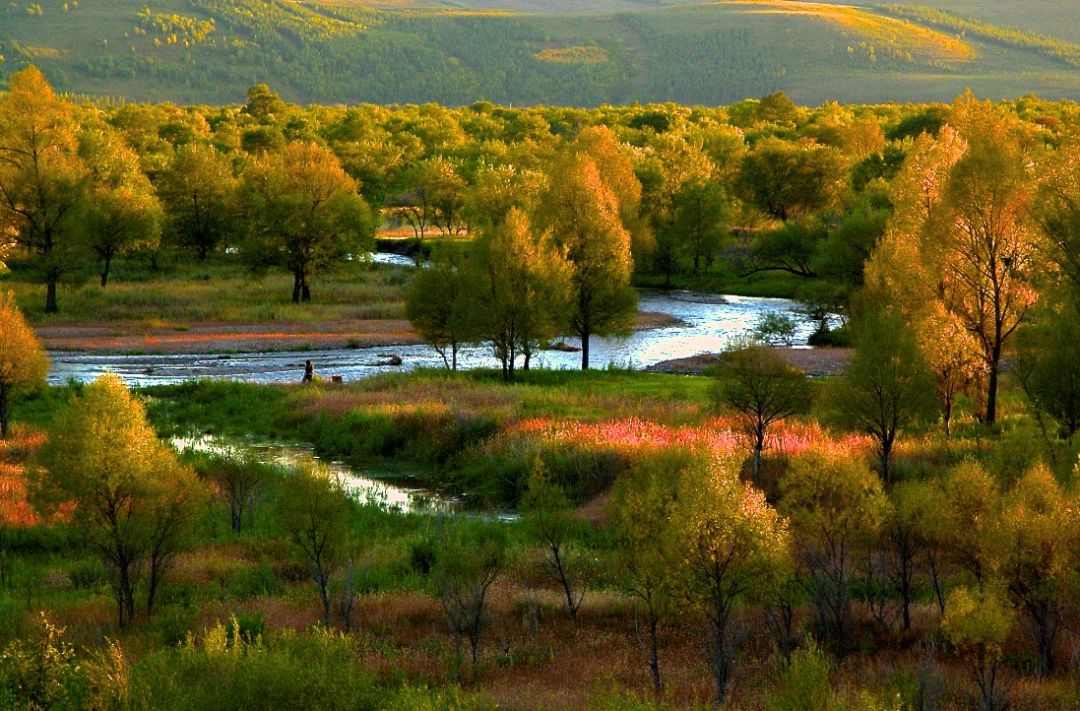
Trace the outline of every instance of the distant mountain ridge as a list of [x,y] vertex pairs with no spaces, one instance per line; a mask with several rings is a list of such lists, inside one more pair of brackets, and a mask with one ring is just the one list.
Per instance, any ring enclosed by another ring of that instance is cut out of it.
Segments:
[[711,3],[658,0],[510,0],[425,0],[414,2],[292,2],[288,0],[21,0],[0,11],[0,78],[32,62],[61,90],[131,100],[188,103],[237,103],[251,84],[266,82],[290,100],[307,103],[408,103],[433,101],[457,106],[485,99],[499,103],[586,105],[673,101],[688,104],[722,104],[781,90],[802,103],[946,100],[968,87],[983,96],[1008,97],[1032,93],[1051,99],[1080,99],[1080,20],[1053,0],[1033,0],[1027,3],[930,0],[859,5],[789,0],[719,0]]

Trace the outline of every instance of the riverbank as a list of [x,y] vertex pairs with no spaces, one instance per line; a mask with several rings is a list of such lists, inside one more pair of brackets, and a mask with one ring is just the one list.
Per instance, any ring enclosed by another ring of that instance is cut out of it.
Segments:
[[[828,377],[840,375],[848,368],[854,351],[850,348],[777,348],[773,349],[790,365],[804,371],[809,377]],[[688,375],[701,375],[706,374],[719,363],[720,355],[715,353],[704,353],[688,357],[669,359],[650,366],[644,370],[653,373]]]

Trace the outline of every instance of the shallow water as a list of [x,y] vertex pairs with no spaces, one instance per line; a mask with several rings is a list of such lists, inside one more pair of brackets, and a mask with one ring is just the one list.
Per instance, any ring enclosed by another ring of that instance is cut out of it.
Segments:
[[[287,351],[269,353],[138,355],[51,352],[50,383],[63,383],[70,379],[88,381],[107,371],[120,375],[129,385],[140,386],[175,383],[197,378],[217,378],[263,383],[299,382],[307,358],[313,361],[319,376],[340,375],[348,382],[382,372],[444,366],[441,357],[427,345],[406,345],[327,350]],[[798,324],[794,343],[805,343],[814,325],[797,310],[798,304],[792,300],[707,294],[685,291],[649,291],[641,292],[640,311],[666,314],[679,320],[677,324],[636,332],[625,338],[593,338],[590,364],[598,369],[609,365],[641,369],[665,360],[721,351],[733,341],[751,333],[759,318],[770,311],[788,315]],[[487,346],[466,347],[459,352],[459,368],[498,368],[498,362]],[[580,353],[551,350],[534,355],[535,367],[570,369],[580,366]],[[394,255],[376,254],[376,262],[401,266],[410,259]],[[396,367],[382,364],[392,355],[400,357],[403,363]],[[574,339],[566,339],[565,344],[576,347],[580,344]]]
[[310,445],[258,441],[232,440],[207,436],[172,438],[172,445],[179,451],[196,451],[233,459],[242,459],[249,456],[262,463],[293,469],[316,467],[339,479],[348,491],[359,500],[404,512],[423,513],[453,513],[461,510],[465,504],[461,498],[441,494],[407,482],[407,477],[399,476],[388,478],[372,472],[355,469],[341,462],[321,459]]

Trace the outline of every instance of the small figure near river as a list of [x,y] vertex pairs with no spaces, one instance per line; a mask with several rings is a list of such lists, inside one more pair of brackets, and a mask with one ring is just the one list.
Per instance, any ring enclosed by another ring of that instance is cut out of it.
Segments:
[[314,367],[312,362],[309,358],[305,364],[304,375],[302,379],[302,383],[309,383],[313,382],[314,374]]

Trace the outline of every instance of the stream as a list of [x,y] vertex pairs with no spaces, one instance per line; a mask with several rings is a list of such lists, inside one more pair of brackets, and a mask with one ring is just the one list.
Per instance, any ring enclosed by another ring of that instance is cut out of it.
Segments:
[[511,513],[488,511],[480,512],[471,507],[466,496],[455,496],[424,487],[407,475],[394,475],[354,468],[344,463],[320,458],[310,445],[253,440],[244,440],[201,435],[193,437],[173,437],[171,442],[175,450],[200,452],[231,459],[253,458],[260,463],[296,470],[316,467],[338,479],[351,496],[362,502],[405,513],[436,514],[474,513],[506,519],[515,518]]
[[[443,361],[433,348],[424,344],[340,349],[218,354],[102,354],[71,352],[51,352],[50,383],[61,384],[70,380],[89,381],[108,371],[117,374],[130,386],[172,384],[192,379],[213,378],[262,383],[299,382],[305,361],[311,358],[320,376],[341,375],[345,381],[357,380],[383,372],[443,367]],[[645,368],[665,360],[721,351],[734,340],[749,335],[760,318],[771,311],[787,315],[797,324],[794,343],[804,343],[815,326],[797,310],[798,304],[792,300],[755,297],[727,296],[686,291],[642,290],[639,308],[642,312],[663,314],[677,320],[662,326],[634,332],[626,338],[593,337],[591,358],[593,367]],[[580,366],[580,352],[563,350],[545,350],[533,356],[534,367],[571,370]],[[459,350],[459,368],[498,368],[498,361],[487,346],[469,346]],[[404,268],[413,260],[397,255],[375,254],[374,262]],[[401,365],[385,365],[392,355],[401,359]],[[570,337],[563,342],[576,349],[580,343]]]

